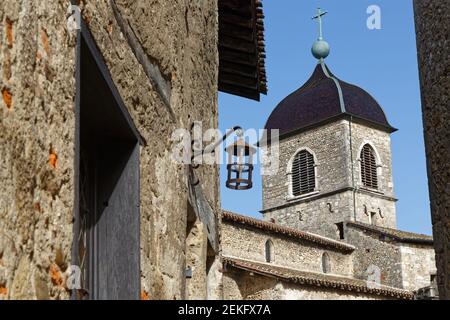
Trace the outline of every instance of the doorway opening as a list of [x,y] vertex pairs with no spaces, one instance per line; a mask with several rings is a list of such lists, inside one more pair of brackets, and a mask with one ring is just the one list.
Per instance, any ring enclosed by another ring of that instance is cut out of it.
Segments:
[[140,220],[139,199],[140,189],[139,178],[140,138],[126,110],[100,53],[84,23],[78,38],[77,69],[77,123],[76,128],[77,136],[76,151],[77,187],[74,258],[81,270],[81,288],[74,298],[80,299],[131,300],[140,298]]

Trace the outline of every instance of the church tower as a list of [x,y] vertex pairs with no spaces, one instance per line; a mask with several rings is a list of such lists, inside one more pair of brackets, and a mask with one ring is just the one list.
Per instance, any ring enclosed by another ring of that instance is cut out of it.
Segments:
[[263,176],[263,214],[265,220],[338,239],[342,236],[344,222],[353,221],[396,229],[396,214],[392,175],[390,134],[396,131],[389,123],[381,107],[371,95],[357,86],[345,82],[337,78],[324,62],[330,51],[328,43],[322,38],[322,16],[326,14],[320,10],[316,18],[319,22],[319,39],[313,44],[312,52],[318,62],[310,78],[304,85],[281,101],[267,120],[266,129],[279,129],[280,137],[280,166],[278,175]]

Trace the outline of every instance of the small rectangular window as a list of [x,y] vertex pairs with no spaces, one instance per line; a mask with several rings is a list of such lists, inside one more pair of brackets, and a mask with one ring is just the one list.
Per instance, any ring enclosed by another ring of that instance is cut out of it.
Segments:
[[341,240],[345,239],[344,229],[344,225],[343,222],[336,224],[337,230],[338,235]]
[[370,215],[370,224],[372,225],[376,225],[376,212],[371,212]]

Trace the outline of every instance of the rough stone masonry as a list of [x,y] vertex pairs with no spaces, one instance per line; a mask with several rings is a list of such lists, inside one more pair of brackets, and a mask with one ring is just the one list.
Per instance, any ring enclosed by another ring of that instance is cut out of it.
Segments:
[[450,1],[415,0],[414,5],[421,87],[423,117],[431,208],[437,267],[439,292],[441,299],[450,299],[450,168],[450,111],[449,104],[450,82],[449,74],[450,70],[449,38],[450,30]]
[[[140,151],[140,239],[141,299],[162,299],[203,298],[221,296],[218,286],[209,286],[207,292],[205,276],[192,278],[204,283],[194,294],[187,287],[185,273],[187,256],[205,269],[207,245],[200,243],[206,240],[201,229],[205,227],[197,220],[194,234],[189,236],[189,243],[201,249],[192,250],[186,243],[188,200],[187,182],[188,172],[185,167],[171,161],[171,135],[175,128],[188,128],[193,120],[203,121],[204,126],[217,127],[217,87],[218,65],[217,36],[218,22],[216,1],[157,1],[101,0],[75,2],[81,7],[83,16],[105,61],[114,82],[137,129],[146,142]],[[66,30],[68,0],[48,1],[5,0],[0,3],[0,232],[0,299],[68,299],[71,293],[65,283],[67,268],[71,265],[74,215],[75,98],[76,34]],[[219,206],[218,176],[216,167],[202,167],[197,170],[206,198],[217,214]],[[157,73],[165,87],[149,76],[149,65]],[[124,26],[131,30],[136,47],[132,47]]]

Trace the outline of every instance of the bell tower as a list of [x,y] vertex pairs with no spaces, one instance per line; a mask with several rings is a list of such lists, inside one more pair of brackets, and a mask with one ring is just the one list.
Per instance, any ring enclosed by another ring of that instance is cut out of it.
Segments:
[[396,213],[392,174],[390,134],[396,131],[389,123],[382,108],[374,98],[363,89],[338,79],[325,64],[325,58],[330,54],[330,45],[323,39],[322,18],[326,13],[319,9],[315,18],[319,23],[319,36],[312,48],[312,55],[319,60],[310,78],[305,84],[282,100],[269,117],[266,124],[266,130],[278,129],[280,134],[280,167],[277,175],[263,176],[263,214],[265,220],[273,220],[277,223],[339,239],[342,231],[342,222],[353,221],[385,227],[396,228]]

